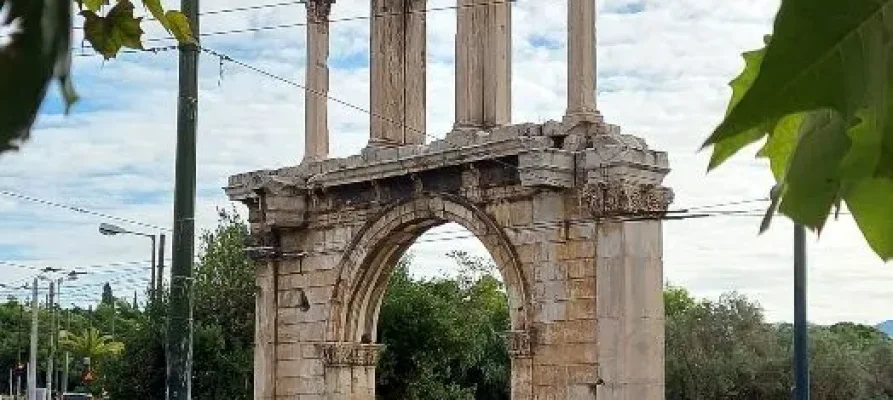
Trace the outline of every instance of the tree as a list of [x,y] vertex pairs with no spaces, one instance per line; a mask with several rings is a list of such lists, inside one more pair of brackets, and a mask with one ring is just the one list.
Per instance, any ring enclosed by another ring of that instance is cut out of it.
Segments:
[[761,229],[766,230],[776,210],[798,222],[820,232],[834,208],[839,210],[842,203],[851,211],[869,245],[885,261],[893,258],[893,171],[893,36],[886,16],[893,12],[893,0],[783,0],[775,21],[775,33],[766,39],[766,48],[744,53],[745,69],[731,84],[733,92],[725,118],[704,144],[714,146],[709,169],[715,168],[746,146],[767,138],[758,156],[767,158],[777,183],[771,190],[772,201]]
[[194,347],[195,361],[194,398],[211,400],[224,398],[231,399],[253,399],[253,371],[255,292],[254,268],[244,251],[244,244],[248,237],[248,226],[236,212],[220,209],[218,223],[214,231],[206,231],[202,234],[200,255],[194,271],[194,316],[195,320]]
[[[0,0],[0,91],[0,154],[17,148],[19,144],[27,139],[51,80],[55,78],[59,80],[63,99],[69,107],[78,100],[70,77],[72,30],[72,0]],[[114,57],[122,47],[142,50],[142,18],[134,17],[134,5],[128,0],[114,0],[112,7],[107,7],[109,0],[73,0],[84,19],[84,35],[94,49],[108,59]],[[160,0],[141,0],[142,4],[159,23],[181,43],[194,43],[187,18],[181,13],[174,11],[165,11]]]
[[509,399],[509,361],[504,334],[509,328],[508,304],[502,283],[494,276],[495,267],[479,258],[456,252],[449,254],[461,269],[457,279],[441,278],[422,280],[412,278],[408,271],[412,258],[405,258],[401,261],[393,275],[381,307],[379,319],[379,338],[385,346],[377,372],[377,394],[384,399]]
[[104,283],[103,287],[101,299],[101,304],[105,304],[109,305],[113,304],[115,300],[112,288],[109,283]]

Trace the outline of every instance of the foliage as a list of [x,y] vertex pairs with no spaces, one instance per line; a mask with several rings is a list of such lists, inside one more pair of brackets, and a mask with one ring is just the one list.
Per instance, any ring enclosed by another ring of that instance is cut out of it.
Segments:
[[393,275],[381,307],[379,319],[379,337],[385,348],[377,371],[378,395],[383,399],[509,399],[509,362],[504,335],[509,328],[508,304],[502,283],[494,277],[492,264],[458,251],[449,254],[461,269],[457,279],[438,278],[429,280],[412,279],[408,272],[410,258],[404,258]]
[[[0,0],[0,57],[0,127],[0,153],[16,149],[21,142],[27,139],[51,80],[55,78],[60,82],[62,96],[68,108],[78,100],[71,80],[72,0]],[[135,5],[128,0],[114,0],[115,4],[109,7],[109,0],[74,0],[84,19],[84,35],[93,48],[106,59],[114,58],[122,47],[142,50],[142,18],[133,16]],[[194,43],[193,35],[187,18],[181,12],[164,10],[160,0],[142,0],[142,4],[159,23],[181,43]],[[103,16],[103,8],[109,9]]]
[[716,167],[747,145],[768,137],[758,156],[768,158],[777,183],[771,192],[773,200],[763,224],[764,231],[776,210],[798,222],[820,232],[833,209],[844,203],[851,212],[872,249],[884,260],[893,259],[893,193],[893,46],[893,36],[887,16],[893,9],[893,0],[783,0],[775,22],[774,35],[766,38],[766,48],[744,54],[745,70],[731,84],[733,93],[725,118],[704,145],[714,145],[710,168]]
[[[666,399],[671,400],[707,399],[780,400],[791,398],[792,376],[792,327],[788,324],[766,324],[760,306],[735,293],[724,294],[718,301],[704,300],[698,302],[682,289],[670,287],[663,295],[667,306],[666,344]],[[813,399],[822,400],[854,399],[859,400],[893,400],[893,363],[893,340],[872,327],[849,323],[841,323],[829,327],[815,326],[811,327],[811,393]],[[683,308],[672,305],[687,304]]]

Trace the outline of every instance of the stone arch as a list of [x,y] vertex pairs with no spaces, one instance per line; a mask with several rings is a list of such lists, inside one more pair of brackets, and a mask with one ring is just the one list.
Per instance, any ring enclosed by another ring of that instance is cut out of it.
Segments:
[[326,341],[337,342],[373,342],[377,340],[377,324],[378,312],[391,275],[400,258],[419,236],[429,229],[450,222],[459,224],[478,238],[491,255],[504,280],[508,296],[511,330],[526,330],[530,316],[530,288],[519,258],[510,240],[497,223],[483,210],[462,197],[446,194],[425,194],[404,199],[393,203],[368,221],[349,244],[337,269],[338,278],[331,299],[331,309]]

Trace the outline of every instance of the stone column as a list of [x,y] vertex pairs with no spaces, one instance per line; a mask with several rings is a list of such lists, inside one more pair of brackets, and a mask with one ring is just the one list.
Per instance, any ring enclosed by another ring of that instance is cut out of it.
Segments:
[[485,7],[478,7],[487,13],[485,36],[483,40],[484,80],[483,106],[484,126],[489,127],[508,125],[511,121],[511,4],[508,0],[501,3],[497,1]]
[[601,122],[602,118],[598,112],[595,98],[596,88],[596,0],[568,0],[568,65],[567,110],[564,119],[565,123],[571,127],[575,126],[582,122],[597,123]]
[[511,106],[511,6],[509,2],[490,4],[484,3],[479,0],[458,0],[456,47],[456,106],[455,129],[485,129],[508,124],[510,120]]
[[425,75],[426,19],[424,11],[426,4],[426,0],[372,0],[371,54],[371,130],[370,145],[387,146],[398,146],[411,143],[423,143],[425,127]]
[[405,99],[405,115],[404,144],[424,144],[426,127],[426,50],[426,14],[427,0],[406,0],[407,13],[405,33],[406,37],[405,60],[405,83],[404,87]]
[[308,0],[306,4],[308,25],[307,30],[307,56],[306,83],[307,89],[305,99],[305,161],[319,161],[327,158],[329,153],[329,137],[327,121],[327,97],[329,89],[329,72],[328,68],[329,46],[329,19],[331,7],[335,0]]

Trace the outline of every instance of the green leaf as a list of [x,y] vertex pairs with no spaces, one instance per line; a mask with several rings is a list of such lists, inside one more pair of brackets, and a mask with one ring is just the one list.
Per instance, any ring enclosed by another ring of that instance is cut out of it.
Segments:
[[107,4],[109,3],[105,0],[83,0],[83,5],[87,8],[85,9],[91,11],[95,12],[100,10],[102,6]]
[[886,261],[893,259],[893,205],[893,180],[886,178],[874,178],[863,180],[849,188],[845,196],[846,205],[850,210],[872,249]]
[[109,12],[106,17],[106,23],[109,24],[109,31],[115,41],[120,42],[122,46],[134,49],[143,49],[140,36],[144,33],[140,26],[141,18],[134,18],[133,14],[134,10],[134,5],[128,0],[118,0],[118,2]]
[[85,17],[84,28],[84,35],[94,49],[108,59],[115,57],[122,47],[137,49],[142,49],[141,37],[143,32],[140,26],[141,18],[133,18],[134,5],[127,0],[119,0],[104,18],[91,11],[82,11],[81,15]]
[[783,179],[784,190],[780,208],[781,212],[802,224],[819,230],[823,227],[828,215],[836,201],[841,184],[838,172],[840,163],[850,146],[849,138],[845,135],[846,127],[845,122],[838,112],[831,110],[813,112],[806,116],[800,129],[799,140]]
[[161,0],[142,0],[142,3],[154,18],[159,21],[166,30],[170,31],[169,23],[165,15],[164,9],[162,5]]
[[784,0],[777,16],[772,40],[767,47],[760,71],[752,86],[705,143],[712,144],[731,137],[746,134],[748,130],[788,114],[811,110],[830,108],[840,112],[848,121],[860,108],[877,106],[876,100],[865,94],[879,85],[886,86],[887,74],[877,73],[877,69],[885,69],[888,63],[876,61],[890,59],[891,52],[885,18],[893,13],[893,0]]
[[781,119],[775,126],[769,135],[768,139],[756,156],[766,158],[770,161],[770,165],[773,175],[777,182],[781,182],[789,165],[790,159],[796,147],[805,113],[789,115]]
[[[883,212],[874,210],[866,192],[878,198],[888,198],[880,191],[892,189],[882,179],[893,180],[893,65],[893,0],[782,0],[772,37],[762,54],[758,51],[745,54],[746,68],[732,83],[733,95],[725,118],[703,145],[715,145],[709,168],[716,167],[745,146],[761,138],[764,131],[770,136],[757,156],[768,158],[777,184],[772,191],[772,204],[761,227],[766,228],[777,208],[796,222],[821,230],[832,208],[855,198],[868,215],[882,216]],[[873,220],[862,217],[858,224],[874,250],[885,259],[890,253],[877,232],[888,234],[888,220]]]
[[62,85],[63,96],[69,107],[76,99],[70,78],[71,0],[30,0],[16,2],[0,0],[0,7],[7,16],[0,24],[6,24],[10,21],[17,21],[17,32],[9,38],[10,44],[0,49],[0,114],[0,153],[15,149],[29,137],[31,128],[52,78],[57,77]]
[[168,11],[166,14],[166,18],[169,24],[169,30],[180,43],[195,43],[195,39],[188,18],[182,13],[178,11]]
[[[724,138],[714,143],[713,151],[708,170],[712,170],[721,164],[740,150],[746,146],[761,139],[767,132],[762,125],[748,130],[740,134]],[[745,68],[741,74],[729,83],[732,90],[732,96],[727,109],[727,114],[733,110],[750,88],[758,76],[765,52],[765,48],[744,53]]]

